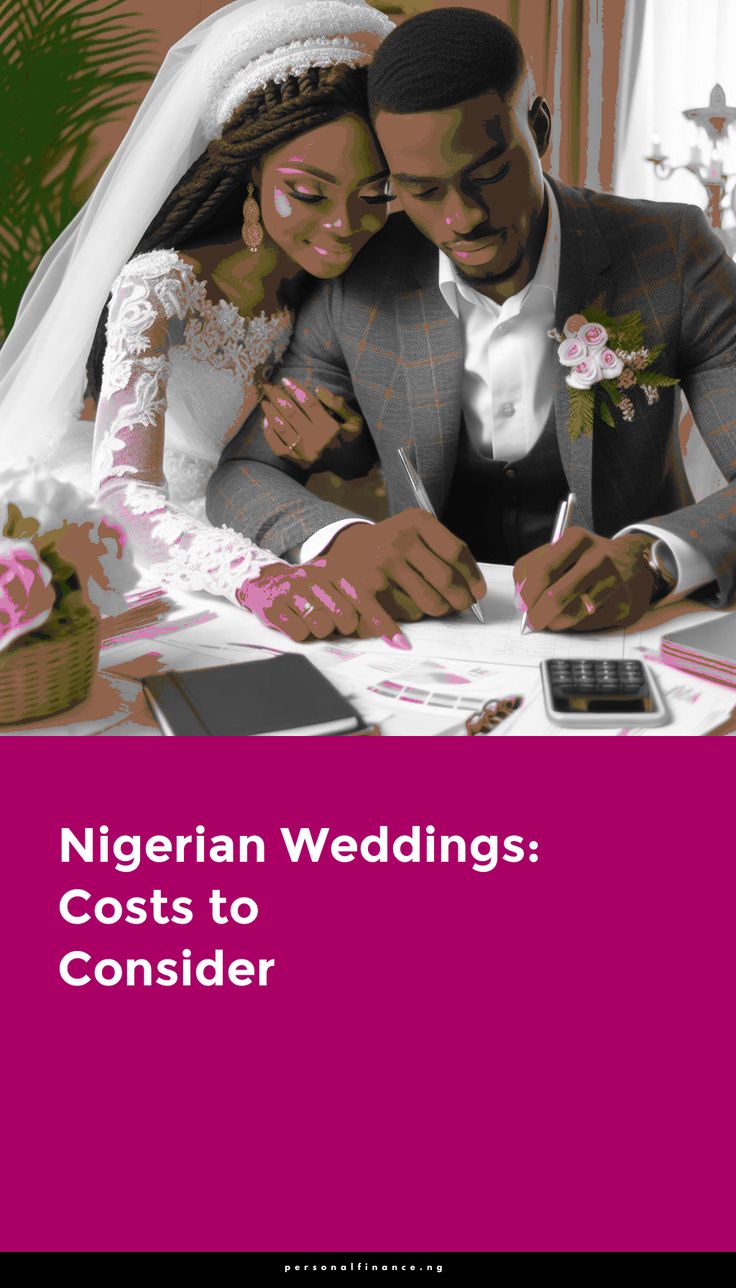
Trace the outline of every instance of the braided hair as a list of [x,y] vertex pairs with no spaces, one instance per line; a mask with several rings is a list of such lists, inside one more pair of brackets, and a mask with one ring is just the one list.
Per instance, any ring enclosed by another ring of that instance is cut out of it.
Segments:
[[[180,249],[197,235],[212,234],[239,224],[249,172],[261,156],[299,135],[351,113],[367,119],[367,69],[338,64],[324,68],[314,67],[279,84],[271,82],[250,94],[229,118],[220,137],[211,142],[173,189],[136,246],[133,256],[162,248]],[[96,330],[87,365],[87,395],[99,399],[106,339],[109,296]]]

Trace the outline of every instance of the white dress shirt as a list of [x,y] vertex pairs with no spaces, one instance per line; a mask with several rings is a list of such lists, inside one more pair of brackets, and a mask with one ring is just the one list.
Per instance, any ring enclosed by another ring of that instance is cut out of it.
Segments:
[[461,324],[463,345],[462,397],[465,426],[472,445],[483,455],[510,462],[526,456],[542,433],[552,405],[557,364],[556,348],[546,333],[554,326],[560,255],[560,215],[551,187],[547,184],[549,211],[547,230],[536,274],[520,292],[499,304],[474,289],[460,276],[450,258],[439,251],[439,289],[446,303]]
[[[463,352],[462,402],[465,427],[472,444],[482,455],[511,462],[525,456],[541,436],[552,405],[558,364],[556,348],[546,333],[554,327],[561,252],[561,227],[559,209],[552,189],[545,179],[549,214],[544,243],[536,274],[522,290],[499,305],[480,293],[461,278],[449,257],[439,251],[439,291],[461,325]],[[634,531],[647,532],[657,538],[656,553],[677,578],[672,595],[683,596],[714,579],[712,569],[704,554],[676,535],[644,522],[624,528],[618,535]],[[286,555],[299,564],[318,556],[341,529],[356,521],[351,519],[327,525]]]

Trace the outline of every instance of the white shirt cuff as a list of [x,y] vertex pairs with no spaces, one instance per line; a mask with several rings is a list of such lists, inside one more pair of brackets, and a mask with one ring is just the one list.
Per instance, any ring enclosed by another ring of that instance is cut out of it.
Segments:
[[678,535],[650,524],[638,523],[621,530],[616,536],[620,536],[635,532],[645,532],[658,539],[653,550],[654,554],[677,579],[674,589],[667,598],[683,597],[716,579],[714,572],[708,560],[703,553]]
[[341,530],[356,523],[367,523],[372,526],[372,521],[360,518],[351,518],[335,522],[320,529],[300,545],[286,552],[285,558],[293,564],[302,564],[318,557],[327,547]]

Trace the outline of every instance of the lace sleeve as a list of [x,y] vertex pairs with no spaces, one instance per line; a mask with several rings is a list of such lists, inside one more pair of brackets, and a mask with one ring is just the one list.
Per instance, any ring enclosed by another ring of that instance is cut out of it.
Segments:
[[109,312],[106,353],[94,436],[93,481],[102,504],[119,519],[134,545],[136,556],[162,583],[224,596],[237,603],[237,588],[258,575],[262,567],[278,559],[228,527],[217,528],[195,518],[170,503],[163,465],[167,382],[169,375],[170,322],[174,319],[184,320],[192,309],[198,309],[206,290],[194,273],[174,252],[160,251],[131,260],[114,284]]

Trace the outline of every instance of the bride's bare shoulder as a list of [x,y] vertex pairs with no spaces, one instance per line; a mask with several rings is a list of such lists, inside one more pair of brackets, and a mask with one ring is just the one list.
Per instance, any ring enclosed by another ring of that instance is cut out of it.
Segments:
[[177,254],[178,259],[183,263],[189,266],[197,277],[201,279],[203,275],[203,262],[191,253],[179,251]]
[[244,317],[251,316],[265,307],[275,307],[278,277],[274,273],[277,257],[270,247],[262,246],[254,255],[247,249],[239,236],[203,245],[188,245],[178,252],[180,259],[189,264],[200,282],[205,282],[208,296],[214,303],[224,300],[235,305]]
[[219,241],[188,244],[177,250],[178,257],[184,262],[190,265],[196,275],[201,279],[211,280],[216,273],[221,262],[244,249],[242,240],[238,238],[230,238]]

